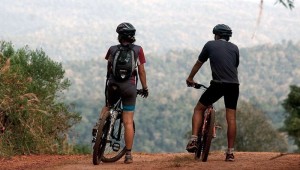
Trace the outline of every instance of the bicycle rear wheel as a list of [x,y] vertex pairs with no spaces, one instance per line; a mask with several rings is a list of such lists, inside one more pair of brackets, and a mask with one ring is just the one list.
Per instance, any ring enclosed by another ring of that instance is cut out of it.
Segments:
[[106,112],[100,122],[96,136],[96,140],[93,149],[93,163],[94,165],[98,165],[101,161],[101,159],[103,155],[105,148],[107,136],[108,131],[110,123],[109,114],[109,112]]
[[203,121],[204,117],[201,119],[203,120],[199,129],[197,141],[197,149],[195,153],[195,160],[201,159],[200,158],[203,146],[203,136],[202,131]]
[[210,113],[208,118],[207,119],[207,125],[203,135],[203,150],[201,158],[203,162],[206,162],[208,158],[210,147],[213,136],[213,130],[215,123],[215,111],[212,109],[210,109]]
[[[105,147],[104,152],[101,159],[104,162],[115,162],[122,158],[126,151],[126,149],[124,137],[124,125],[121,116],[121,114],[116,120],[111,133],[110,139],[111,139],[110,141],[106,143]],[[133,121],[134,132],[135,130],[135,125]]]

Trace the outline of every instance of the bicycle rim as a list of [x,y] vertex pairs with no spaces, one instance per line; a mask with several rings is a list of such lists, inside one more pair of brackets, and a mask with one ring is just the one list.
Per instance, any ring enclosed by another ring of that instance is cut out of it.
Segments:
[[[115,162],[122,158],[125,153],[126,153],[126,149],[124,137],[124,126],[123,122],[121,118],[117,118],[119,119],[116,119],[112,132],[111,137],[111,141],[107,143],[106,142],[105,150],[104,152],[101,160],[104,162]],[[135,125],[133,121],[134,130],[135,132]]]
[[204,133],[203,138],[203,150],[201,158],[203,162],[206,162],[208,158],[210,147],[213,136],[213,130],[215,122],[215,112],[212,108],[211,111],[209,118],[208,117],[208,121],[207,126]]
[[101,161],[101,158],[104,152],[104,147],[106,142],[106,138],[109,124],[109,114],[107,111],[104,116],[102,120],[100,122],[98,129],[95,143],[93,149],[93,163],[94,165],[98,165]]

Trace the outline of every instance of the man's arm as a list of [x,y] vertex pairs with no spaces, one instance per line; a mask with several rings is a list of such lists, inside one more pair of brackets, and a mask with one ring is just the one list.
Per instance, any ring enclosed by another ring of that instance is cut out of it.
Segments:
[[187,79],[186,78],[186,82],[189,86],[189,84],[193,84],[195,83],[193,79],[195,75],[199,70],[203,64],[203,62],[202,62],[198,60],[197,60],[192,69]]
[[148,85],[147,87],[146,74],[146,72],[144,66],[144,64],[140,64],[139,66],[138,64],[138,72],[141,84],[143,88],[143,89],[147,89]]

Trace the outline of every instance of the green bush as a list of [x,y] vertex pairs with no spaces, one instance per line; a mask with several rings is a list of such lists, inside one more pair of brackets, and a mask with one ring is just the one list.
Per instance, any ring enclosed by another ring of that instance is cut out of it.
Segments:
[[63,91],[68,89],[70,83],[68,79],[64,79],[64,71],[61,64],[53,61],[47,56],[43,50],[31,50],[27,47],[15,50],[12,44],[7,42],[2,41],[0,44],[0,108],[0,119],[1,125],[5,127],[5,132],[0,134],[0,156],[8,156],[18,154],[45,153],[69,153],[68,137],[67,133],[70,128],[81,120],[80,114],[72,112],[72,108],[60,101]]
[[285,119],[283,128],[281,129],[286,132],[287,132],[289,136],[291,136],[294,140],[294,144],[298,146],[298,148],[296,151],[296,152],[300,152],[300,87],[299,87],[295,85],[291,85],[290,88],[290,92],[287,97],[284,101],[283,106],[287,113],[288,113]]

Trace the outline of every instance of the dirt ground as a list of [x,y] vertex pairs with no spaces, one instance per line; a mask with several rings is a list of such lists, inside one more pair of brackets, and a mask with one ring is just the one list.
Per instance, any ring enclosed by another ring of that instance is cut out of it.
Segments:
[[36,170],[40,169],[51,170],[75,170],[118,169],[128,170],[151,169],[204,169],[208,170],[213,169],[220,169],[224,170],[228,169],[232,170],[239,169],[272,169],[300,170],[300,154],[286,154],[271,152],[235,152],[235,162],[224,162],[224,152],[211,152],[207,162],[194,161],[192,154],[186,153],[157,153],[153,154],[143,153],[133,153],[134,163],[130,164],[124,164],[122,159],[114,163],[101,163],[98,165],[93,165],[91,155],[41,155],[19,156],[8,159],[0,159],[0,170]]

